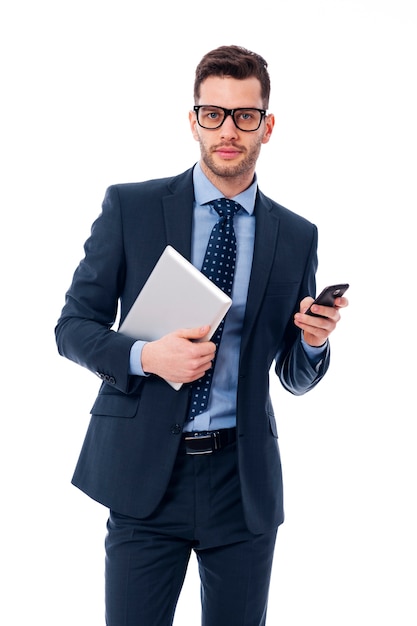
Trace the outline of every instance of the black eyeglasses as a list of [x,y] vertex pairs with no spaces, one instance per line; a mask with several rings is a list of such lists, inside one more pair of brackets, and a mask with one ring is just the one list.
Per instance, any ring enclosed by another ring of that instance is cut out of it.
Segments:
[[221,127],[228,115],[231,116],[237,128],[242,131],[249,132],[258,130],[264,117],[266,116],[267,110],[245,107],[243,108],[229,109],[217,106],[207,105],[196,105],[192,108],[196,113],[198,123],[202,128],[209,129],[216,129]]

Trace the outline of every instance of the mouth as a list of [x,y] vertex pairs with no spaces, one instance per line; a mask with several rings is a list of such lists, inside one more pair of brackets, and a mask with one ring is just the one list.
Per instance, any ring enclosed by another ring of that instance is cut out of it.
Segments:
[[228,160],[232,159],[240,155],[242,151],[242,150],[237,147],[233,146],[219,146],[214,148],[213,147],[213,152],[223,159]]

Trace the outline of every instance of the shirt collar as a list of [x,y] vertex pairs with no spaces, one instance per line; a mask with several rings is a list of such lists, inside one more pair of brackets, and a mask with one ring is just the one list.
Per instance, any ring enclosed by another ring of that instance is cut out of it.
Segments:
[[[222,193],[211,183],[202,170],[199,162],[194,166],[193,177],[195,200],[198,205],[203,205],[209,203],[213,200],[220,197],[224,197]],[[233,199],[237,202],[251,215],[253,214],[257,189],[257,178],[255,173],[253,183],[244,191],[233,197]]]

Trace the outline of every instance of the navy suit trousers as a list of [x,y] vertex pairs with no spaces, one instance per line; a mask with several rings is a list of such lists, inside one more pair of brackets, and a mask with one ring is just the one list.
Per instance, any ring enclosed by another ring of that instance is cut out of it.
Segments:
[[236,459],[236,445],[232,444],[212,454],[194,456],[179,453],[168,489],[158,508],[150,517],[143,519],[132,518],[110,511],[106,541],[106,622],[108,626],[171,626],[192,550],[197,554],[201,585],[202,615],[190,615],[189,626],[261,626],[265,625],[269,585],[277,529],[265,534],[255,535],[249,532],[244,521]]

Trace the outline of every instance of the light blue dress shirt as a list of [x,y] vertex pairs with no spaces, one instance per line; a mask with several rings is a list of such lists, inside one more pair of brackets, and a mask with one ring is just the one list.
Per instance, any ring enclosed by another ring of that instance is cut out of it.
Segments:
[[[254,210],[257,187],[256,174],[251,187],[232,198],[243,207],[234,217],[234,225],[237,243],[237,254],[232,295],[232,304],[227,314],[214,372],[207,410],[185,424],[184,431],[200,431],[230,428],[236,425],[236,397],[240,344],[253,256],[255,233],[255,219]],[[209,236],[213,227],[218,220],[218,215],[214,208],[207,203],[224,195],[207,179],[198,162],[194,169],[193,177],[195,198],[193,214],[191,260],[194,266],[201,269]],[[141,364],[141,352],[146,342],[138,341],[132,347],[130,357],[130,374],[145,376]],[[303,342],[307,354],[315,365],[320,359],[323,349],[314,348]]]

